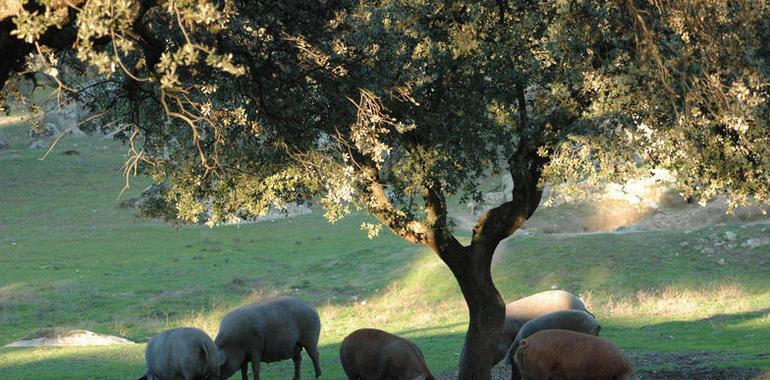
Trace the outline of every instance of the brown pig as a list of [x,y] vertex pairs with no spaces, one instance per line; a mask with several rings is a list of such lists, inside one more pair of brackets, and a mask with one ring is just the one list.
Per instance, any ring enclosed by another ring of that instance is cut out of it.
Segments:
[[435,380],[425,363],[423,355],[419,348],[410,340],[376,329],[365,328],[354,331],[343,340],[340,350],[340,361],[349,380]]
[[522,340],[515,354],[515,362],[519,369],[522,379],[527,380],[552,379],[577,380],[639,380],[633,368],[617,346],[608,340],[587,334],[565,330],[543,330],[532,335],[526,339]]

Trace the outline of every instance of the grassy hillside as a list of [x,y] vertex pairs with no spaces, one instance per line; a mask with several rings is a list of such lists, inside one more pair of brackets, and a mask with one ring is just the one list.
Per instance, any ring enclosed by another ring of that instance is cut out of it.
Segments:
[[[318,213],[274,222],[215,228],[189,226],[178,228],[150,220],[134,218],[132,211],[119,208],[117,197],[124,183],[120,174],[123,146],[98,137],[66,140],[44,161],[38,160],[44,152],[27,149],[23,125],[0,127],[11,147],[0,154],[0,346],[46,327],[75,327],[126,337],[141,344],[109,347],[16,349],[0,348],[0,379],[121,379],[138,377],[144,371],[143,346],[154,333],[175,326],[197,326],[215,336],[221,316],[236,306],[278,294],[294,294],[316,305],[322,318],[321,357],[325,379],[344,378],[337,359],[341,339],[357,327],[377,327],[414,339],[424,352],[433,372],[449,372],[456,366],[467,320],[465,307],[451,273],[432,253],[387,234],[370,241],[358,225],[368,217],[357,214],[331,226]],[[673,230],[616,234],[517,234],[498,250],[493,274],[507,302],[537,291],[560,287],[581,295],[603,324],[602,335],[618,343],[644,372],[666,371],[683,366],[770,369],[770,246],[746,244],[770,237],[767,224],[724,224],[687,232]],[[289,361],[263,366],[263,379],[289,378],[293,364]],[[147,183],[137,178],[126,196],[136,195]],[[309,360],[304,360],[302,377],[313,378]],[[724,239],[726,230],[737,234],[735,241]]]

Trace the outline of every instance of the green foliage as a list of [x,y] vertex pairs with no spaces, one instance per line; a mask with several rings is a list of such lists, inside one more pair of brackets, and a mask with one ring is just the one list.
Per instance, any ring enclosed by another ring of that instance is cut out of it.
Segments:
[[[635,2],[631,1],[488,3],[398,1],[337,1],[276,6],[257,3],[193,1],[140,2],[95,0],[86,2],[76,13],[76,56],[110,79],[80,97],[92,99],[94,108],[108,111],[104,119],[120,122],[138,148],[131,153],[134,167],[168,183],[170,204],[183,220],[198,221],[206,210],[213,224],[237,213],[264,213],[267,207],[319,198],[332,222],[354,209],[366,208],[398,231],[399,224],[424,217],[421,198],[436,182],[447,195],[480,198],[478,178],[484,174],[540,164],[536,155],[546,158],[543,181],[570,186],[582,181],[621,180],[643,174],[652,167],[675,171],[683,193],[708,198],[726,192],[736,204],[769,201],[767,100],[768,52],[763,41],[770,37],[768,6],[761,2]],[[69,21],[64,10],[42,1],[40,10],[19,12],[14,35],[29,42],[38,41],[46,30]],[[387,185],[389,206],[367,190],[375,183]],[[381,212],[392,205],[404,218],[399,223]],[[57,62],[61,67],[76,64],[67,59]]]

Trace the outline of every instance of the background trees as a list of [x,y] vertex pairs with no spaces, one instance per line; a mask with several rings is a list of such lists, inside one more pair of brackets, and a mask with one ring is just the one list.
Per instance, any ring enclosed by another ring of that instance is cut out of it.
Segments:
[[[469,307],[470,321],[460,378],[487,378],[505,305],[490,276],[490,262],[498,244],[521,226],[540,204],[543,182],[571,185],[583,181],[622,180],[660,167],[674,171],[685,196],[711,197],[726,192],[735,203],[764,202],[770,197],[767,99],[768,55],[763,41],[769,37],[767,5],[750,2],[687,1],[508,2],[334,1],[128,1],[90,0],[69,2],[7,3],[0,36],[4,72],[42,71],[57,79],[62,94],[83,99],[96,112],[91,127],[114,131],[130,145],[126,174],[144,172],[166,186],[164,201],[154,205],[156,213],[168,213],[188,221],[215,224],[239,213],[259,214],[291,202],[319,201],[332,222],[354,209],[364,209],[405,240],[430,246],[455,274]],[[479,198],[481,181],[488,172],[510,172],[515,185],[510,200],[480,215],[470,244],[460,243],[453,235],[447,212],[447,197]],[[79,89],[68,76],[79,69],[89,81]],[[9,92],[25,79],[0,77]],[[28,52],[39,54],[33,65],[26,65]],[[364,225],[374,235],[380,226]]]

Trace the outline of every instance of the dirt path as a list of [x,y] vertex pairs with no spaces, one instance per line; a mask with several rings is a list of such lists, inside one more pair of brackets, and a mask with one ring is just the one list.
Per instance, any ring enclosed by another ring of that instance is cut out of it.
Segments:
[[[729,368],[699,367],[693,366],[691,361],[685,356],[678,356],[682,361],[676,363],[676,369],[653,371],[638,371],[639,378],[643,380],[750,380],[770,380],[770,371],[764,373],[762,369],[750,368]],[[492,372],[492,380],[508,380],[511,378],[510,367],[501,364],[494,368]],[[455,370],[451,372],[436,374],[437,380],[456,380],[458,371]],[[636,362],[637,367],[642,363]]]

